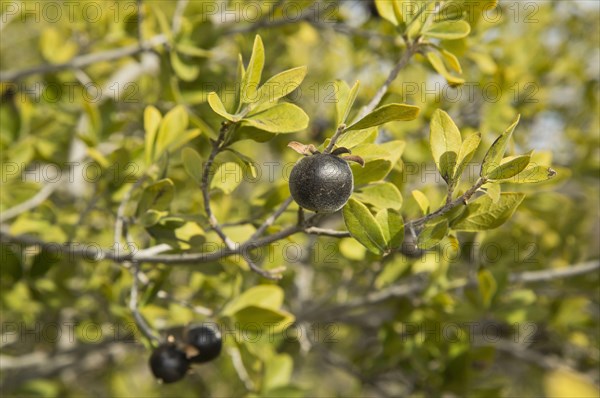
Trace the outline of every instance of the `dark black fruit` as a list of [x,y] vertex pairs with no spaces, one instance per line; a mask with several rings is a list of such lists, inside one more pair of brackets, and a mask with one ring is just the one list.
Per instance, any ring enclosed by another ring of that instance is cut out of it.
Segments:
[[164,383],[173,383],[183,378],[186,374],[189,368],[189,362],[184,352],[180,350],[172,343],[166,343],[161,345],[153,351],[149,361],[152,372],[156,378],[160,380]]
[[289,186],[292,197],[302,208],[318,212],[327,213],[335,212],[344,206],[353,192],[353,176],[349,165],[346,160],[332,154],[323,154],[317,153],[301,159],[293,168],[290,175]]
[[209,324],[197,326],[191,327],[187,332],[186,340],[188,345],[186,349],[189,361],[195,363],[202,363],[210,361],[219,356],[222,348],[222,340],[220,332],[216,326]]

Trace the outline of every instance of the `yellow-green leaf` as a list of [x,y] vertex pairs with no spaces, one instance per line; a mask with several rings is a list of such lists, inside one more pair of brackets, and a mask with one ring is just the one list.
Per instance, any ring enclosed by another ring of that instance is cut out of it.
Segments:
[[487,178],[491,180],[504,180],[514,176],[518,174],[522,171],[529,165],[531,156],[531,152],[527,154],[519,156],[511,157],[503,159],[499,167],[498,167],[488,172]]
[[184,81],[189,82],[193,81],[199,76],[200,70],[199,66],[196,64],[189,64],[185,62],[181,59],[176,51],[171,51],[170,56],[170,60],[174,71],[178,78]]
[[276,310],[280,308],[283,303],[284,295],[282,288],[276,285],[259,285],[250,288],[239,295],[237,297],[227,304],[222,313],[225,316],[229,316],[242,309],[248,306],[254,306],[264,308],[272,309]]
[[448,232],[448,221],[444,219],[444,220],[427,224],[423,230],[420,233],[417,240],[417,246],[421,249],[430,249],[436,245],[445,237]]
[[462,68],[458,59],[453,53],[444,49],[440,49],[442,55],[446,64],[457,73],[462,74]]
[[162,119],[162,116],[159,110],[153,106],[150,105],[145,108],[143,117],[144,121],[145,139],[145,157],[147,165],[151,164],[154,158],[154,154],[156,142],[156,137],[158,130],[160,124]]
[[178,136],[184,132],[188,124],[188,115],[184,105],[178,105],[167,113],[162,120],[159,127],[156,142],[155,161],[165,151],[176,138]]
[[351,198],[343,209],[343,215],[346,226],[352,237],[358,241],[370,251],[377,254],[382,254],[387,246],[381,228],[375,218],[365,205]]
[[259,100],[257,93],[261,78],[265,60],[264,47],[261,37],[256,35],[250,60],[241,83],[241,101],[244,103],[253,103]]
[[235,122],[239,120],[233,115],[226,111],[226,109],[220,98],[215,91],[208,94],[207,100],[209,105],[214,112],[226,119]]
[[174,185],[171,179],[163,179],[153,183],[145,188],[138,203],[136,214],[139,216],[143,215],[147,210],[151,209],[159,211],[167,210],[174,196]]
[[397,14],[394,9],[394,4],[395,0],[375,0],[375,5],[378,12],[380,16],[390,22],[396,26],[402,21],[398,21]]
[[480,175],[486,178],[490,172],[499,166],[506,150],[506,146],[512,135],[514,130],[519,122],[521,116],[517,116],[516,120],[511,124],[503,134],[498,137],[489,149],[484,158],[482,163]]
[[451,40],[460,39],[466,37],[470,32],[470,27],[469,23],[463,20],[459,20],[457,21],[444,21],[433,24],[423,30],[422,33],[424,36],[442,39],[447,40]]
[[462,140],[461,135],[459,130],[448,114],[442,110],[438,109],[433,114],[430,124],[430,144],[433,157],[437,167],[441,175],[448,184],[450,185],[454,176],[454,172],[457,162],[458,154],[461,148]]
[[489,308],[492,300],[497,290],[497,283],[494,277],[491,272],[485,269],[483,269],[478,272],[477,280],[478,278],[478,289],[484,308]]
[[473,157],[481,141],[481,137],[480,133],[476,133],[469,136],[462,142],[458,155],[456,168],[454,172],[454,183],[456,184],[460,178],[466,167]]
[[185,170],[189,176],[193,178],[195,182],[199,185],[201,185],[202,179],[202,170],[203,166],[202,159],[198,152],[191,148],[184,148],[181,153],[182,160]]
[[428,198],[421,191],[417,190],[413,190],[412,195],[424,215],[429,213],[430,211],[430,203]]
[[525,195],[522,193],[501,193],[499,200],[495,202],[490,196],[484,195],[469,203],[466,208],[457,219],[453,220],[451,224],[452,229],[456,230],[471,231],[479,231],[497,228],[510,218],[516,209],[523,200]]
[[394,209],[383,209],[376,214],[376,219],[382,231],[388,251],[392,250],[400,246],[404,238],[404,224],[402,216]]
[[263,111],[252,115],[242,120],[246,124],[271,133],[289,133],[299,131],[305,129],[308,125],[309,118],[303,110],[294,104],[288,103],[282,103]]
[[349,87],[345,81],[337,80],[336,85],[335,97],[336,105],[337,125],[344,123],[348,117],[357,95],[359,86],[359,80],[356,81],[351,89]]
[[545,166],[535,165],[530,163],[525,169],[518,174],[502,182],[507,182],[520,184],[525,183],[537,183],[546,181],[553,178],[557,174],[556,171],[549,167]]
[[360,189],[360,190],[354,193],[355,198],[360,201],[371,205],[376,209],[386,209],[386,208],[398,210],[402,207],[402,196],[398,188],[390,182],[384,182],[382,183],[369,185]]
[[210,184],[210,189],[218,189],[225,194],[229,194],[235,190],[239,186],[243,179],[243,171],[240,165],[235,162],[226,162],[219,165],[215,172]]
[[596,398],[600,396],[600,389],[588,378],[583,375],[564,369],[556,369],[548,372],[544,377],[544,390],[547,397],[556,398]]
[[432,51],[427,52],[426,56],[429,62],[432,66],[438,73],[444,77],[450,86],[456,86],[464,83],[466,81],[461,78],[453,76],[446,68],[442,60],[438,54]]
[[258,102],[253,105],[258,106],[264,103],[276,103],[277,100],[287,95],[300,86],[306,75],[307,71],[306,65],[299,67],[287,70],[276,75],[267,80],[259,89],[258,94]]

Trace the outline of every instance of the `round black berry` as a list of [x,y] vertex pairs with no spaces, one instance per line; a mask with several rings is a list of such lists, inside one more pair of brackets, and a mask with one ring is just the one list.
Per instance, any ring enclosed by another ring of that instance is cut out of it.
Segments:
[[210,361],[219,356],[222,348],[222,340],[221,335],[217,327],[211,324],[203,324],[205,325],[194,326],[188,329],[186,339],[188,346],[186,350],[188,354],[189,361],[195,363],[202,363]]
[[347,161],[332,154],[323,154],[317,153],[301,159],[293,168],[290,175],[289,186],[292,197],[302,208],[318,212],[327,213],[335,212],[344,206],[353,192],[353,177],[351,169]]
[[149,361],[152,372],[156,378],[160,380],[164,383],[173,383],[183,378],[189,369],[189,362],[184,352],[180,350],[172,343],[166,343],[161,345],[153,351]]

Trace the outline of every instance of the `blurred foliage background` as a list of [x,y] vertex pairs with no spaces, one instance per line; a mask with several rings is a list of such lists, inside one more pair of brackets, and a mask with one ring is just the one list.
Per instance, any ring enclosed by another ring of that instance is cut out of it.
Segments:
[[[398,253],[380,260],[353,240],[297,234],[264,250],[263,268],[287,267],[280,282],[269,282],[248,271],[238,258],[193,265],[142,264],[142,313],[157,331],[201,321],[217,322],[225,328],[225,351],[218,360],[198,367],[184,380],[174,385],[157,385],[147,367],[148,343],[136,332],[127,302],[132,281],[130,271],[109,261],[92,261],[26,248],[3,241],[1,254],[2,394],[6,396],[499,396],[597,396],[599,380],[599,272],[532,283],[517,283],[508,275],[526,271],[556,270],[599,258],[599,67],[599,5],[596,1],[524,2],[504,1],[481,17],[466,39],[439,42],[459,58],[465,84],[451,86],[418,53],[391,86],[383,102],[405,102],[422,107],[418,120],[380,127],[378,141],[403,140],[407,146],[388,178],[404,195],[402,214],[409,219],[419,216],[419,207],[410,191],[419,189],[435,204],[445,199],[444,181],[436,174],[428,144],[430,116],[438,107],[449,112],[462,132],[481,132],[483,144],[473,159],[478,162],[496,137],[521,113],[511,154],[534,149],[539,162],[551,163],[559,175],[547,183],[505,188],[528,193],[512,219],[496,230],[458,234],[460,249],[448,242],[417,257]],[[335,132],[334,79],[362,82],[355,111],[371,99],[404,49],[393,25],[380,17],[370,1],[311,2],[193,1],[142,1],[141,25],[136,1],[78,1],[74,2],[2,1],[0,143],[2,167],[1,212],[27,201],[49,183],[58,182],[50,197],[2,225],[5,232],[34,235],[45,241],[112,247],[116,209],[145,172],[143,110],[153,104],[164,114],[177,105],[184,105],[192,127],[202,132],[186,144],[206,158],[221,121],[206,104],[207,93],[217,90],[228,106],[233,103],[239,52],[247,62],[257,32],[265,42],[265,77],[304,64],[309,68],[305,81],[285,99],[298,105],[310,116],[309,127],[301,132],[268,137],[268,143],[242,139],[232,147],[257,162],[261,176],[241,183],[232,194],[220,194],[213,209],[234,241],[246,240],[277,205],[289,196],[285,173],[299,156],[285,147],[292,140],[318,145]],[[200,191],[184,170],[179,149],[154,174],[170,177],[176,190],[169,212],[184,217],[184,228],[150,232],[135,222],[127,232],[139,249],[166,242],[186,251],[216,238],[205,226]],[[269,299],[284,296],[275,309],[294,322],[287,333],[244,334],[225,313],[241,293],[264,284]],[[298,206],[292,205],[270,232],[295,223]],[[324,221],[327,227],[343,229],[342,218],[335,214]],[[141,193],[134,189],[128,214],[133,214]],[[424,287],[408,295],[392,293],[414,285]],[[463,286],[480,274],[479,287]],[[240,160],[228,152],[219,162]],[[112,51],[124,51],[123,56],[103,57]],[[139,51],[140,36],[149,50]],[[25,73],[40,65],[39,73]]]

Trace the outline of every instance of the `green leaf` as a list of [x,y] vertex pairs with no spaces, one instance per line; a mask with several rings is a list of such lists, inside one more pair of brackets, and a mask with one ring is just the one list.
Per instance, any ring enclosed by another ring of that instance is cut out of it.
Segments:
[[387,246],[381,228],[375,218],[365,205],[351,198],[343,209],[343,214],[345,223],[348,230],[352,236],[370,251],[377,254],[382,254]]
[[394,209],[383,209],[376,214],[376,219],[382,231],[388,251],[398,248],[402,244],[404,237],[404,224],[402,216]]
[[309,118],[303,110],[297,106],[290,103],[281,103],[262,112],[253,115],[243,119],[244,123],[262,130],[273,133],[287,133],[296,132],[305,129],[308,125]]
[[247,168],[253,178],[257,178],[258,172],[256,166],[256,162],[251,158],[230,147],[225,148],[225,150],[234,154],[239,161]]
[[454,174],[453,180],[456,185],[466,167],[473,157],[481,141],[481,135],[478,133],[468,136],[462,143],[460,149],[458,153],[457,164]]
[[191,148],[183,148],[181,155],[184,168],[188,175],[200,186],[202,182],[202,170],[203,166],[202,159],[198,152]]
[[397,140],[388,142],[384,144],[377,145],[373,144],[363,144],[356,146],[353,150],[352,154],[362,157],[365,162],[364,168],[356,164],[351,164],[351,168],[353,173],[355,186],[363,185],[371,182],[378,181],[386,177],[399,159],[405,146],[405,142]]
[[153,183],[145,188],[138,203],[137,209],[136,213],[138,217],[147,212],[147,210],[151,209],[159,211],[168,210],[170,204],[174,196],[174,185],[171,179],[163,179]]
[[162,120],[159,127],[156,142],[155,160],[159,158],[162,154],[178,136],[184,132],[188,125],[188,115],[184,105],[178,105],[167,113]]
[[299,67],[287,70],[276,75],[267,80],[258,90],[258,100],[255,106],[258,106],[264,103],[276,103],[277,100],[287,95],[300,86],[306,75],[307,71],[306,65]]
[[215,91],[208,94],[207,100],[209,105],[214,112],[226,119],[234,122],[238,122],[238,118],[226,111],[226,109],[220,98]]
[[222,313],[223,316],[230,316],[242,309],[249,306],[253,306],[270,309],[277,310],[283,305],[284,295],[282,288],[276,285],[259,285],[250,288],[239,295],[227,304]]
[[402,195],[396,186],[388,182],[384,182],[377,184],[369,185],[362,188],[358,191],[354,193],[354,197],[361,202],[369,204],[378,209],[385,209],[387,208],[396,210],[400,210],[402,203]]
[[425,36],[429,37],[442,39],[447,40],[454,40],[463,38],[469,35],[471,29],[469,23],[463,20],[457,21],[444,21],[433,24],[423,30],[422,33]]
[[167,147],[167,149],[171,152],[175,151],[193,139],[201,134],[201,129],[189,129],[178,135],[174,137]]
[[436,245],[445,237],[448,232],[448,221],[444,219],[442,221],[435,223],[428,223],[425,227],[420,233],[417,240],[417,246],[421,249],[430,249]]
[[184,81],[189,82],[194,81],[199,76],[200,70],[199,66],[196,64],[188,64],[183,61],[179,56],[176,51],[170,51],[170,57],[171,65],[177,77]]
[[[339,139],[336,144],[339,147],[345,147],[350,149],[355,147],[363,143],[371,144],[375,142],[377,137],[378,132],[376,127],[370,129],[364,130],[356,130],[345,133]],[[327,142],[325,145],[329,144]]]
[[197,47],[190,43],[180,43],[175,43],[175,48],[177,52],[187,56],[201,58],[207,58],[211,56],[211,51],[207,50]]
[[501,193],[500,198],[496,203],[490,196],[486,195],[480,197],[468,204],[464,212],[456,219],[452,221],[451,228],[455,230],[470,231],[479,231],[497,228],[510,218],[516,209],[523,200],[525,195],[522,193]]
[[438,109],[433,114],[430,124],[430,144],[433,157],[439,172],[446,182],[450,185],[454,176],[454,172],[457,162],[458,154],[461,148],[462,140],[461,135],[459,130],[448,114],[442,110]]
[[465,80],[461,78],[453,76],[446,68],[440,56],[436,52],[430,51],[426,53],[427,59],[432,66],[438,73],[444,77],[450,86],[455,86],[459,85],[464,84]]
[[506,180],[501,181],[519,184],[528,183],[537,183],[546,181],[553,178],[557,174],[555,170],[546,166],[542,166],[531,164],[518,174]]
[[519,122],[520,116],[517,116],[516,120],[511,124],[505,132],[497,138],[488,151],[485,156],[482,163],[480,175],[486,178],[490,171],[499,166],[506,150],[507,143],[511,137],[514,130]]
[[154,158],[154,153],[158,128],[162,120],[162,116],[159,110],[153,106],[150,105],[145,108],[143,117],[144,121],[145,139],[145,154],[146,164],[149,165],[151,164]]
[[260,36],[256,34],[252,54],[241,84],[241,101],[244,103],[253,103],[259,100],[257,93],[260,82],[265,59],[264,48],[262,40]]
[[524,155],[511,157],[503,159],[500,166],[490,171],[486,178],[492,180],[502,180],[507,179],[514,176],[518,174],[522,171],[529,165],[531,157],[531,152],[527,153],[529,154]]
[[234,141],[240,141],[248,139],[257,142],[261,142],[261,143],[269,141],[278,135],[275,133],[271,133],[255,127],[248,125],[241,124],[235,132]]
[[262,391],[264,392],[271,391],[277,388],[287,386],[290,382],[293,369],[293,361],[290,355],[284,353],[276,355],[265,362],[265,370],[263,380]]
[[497,284],[495,279],[491,272],[485,269],[481,269],[478,273],[477,277],[478,281],[478,289],[484,308],[489,308],[491,304],[492,299],[495,294],[497,290]]
[[71,36],[66,29],[61,29],[49,26],[40,31],[40,49],[42,54],[46,60],[53,64],[57,64],[64,63],[68,61],[77,54],[78,48],[77,41],[70,37]]
[[[29,278],[36,279],[42,277],[49,271],[52,266],[58,264],[60,261],[60,257],[55,253],[49,252],[45,250],[41,250],[39,254],[35,255],[29,273]],[[3,263],[5,260],[3,258]]]
[[168,215],[168,212],[164,211],[160,211],[152,209],[148,209],[144,214],[143,213],[139,219],[140,224],[145,228],[151,227],[157,224],[160,219]]
[[425,194],[418,190],[414,190],[411,192],[413,197],[419,206],[419,207],[424,215],[429,213],[430,211],[430,204],[429,200]]
[[237,323],[236,327],[242,330],[246,330],[250,332],[254,331],[258,333],[264,333],[266,330],[276,332],[276,333],[290,326],[294,322],[295,316],[285,311],[266,308],[251,305],[243,308],[233,314],[233,317]]
[[407,121],[414,120],[417,116],[419,112],[419,107],[403,104],[391,104],[385,105],[376,109],[372,112],[364,117],[360,120],[347,128],[346,131],[355,130],[360,130],[384,124],[393,121]]
[[227,195],[233,192],[241,183],[243,179],[243,171],[240,165],[235,162],[226,162],[219,165],[215,172],[210,184],[210,189],[218,189],[222,192]]
[[346,121],[354,103],[358,92],[359,84],[358,80],[354,83],[353,87],[350,89],[346,82],[341,80],[336,80],[336,86],[335,97],[336,105],[337,125],[339,126]]

